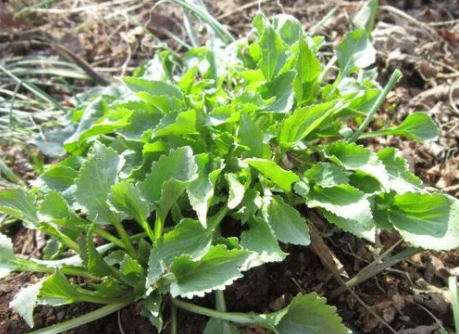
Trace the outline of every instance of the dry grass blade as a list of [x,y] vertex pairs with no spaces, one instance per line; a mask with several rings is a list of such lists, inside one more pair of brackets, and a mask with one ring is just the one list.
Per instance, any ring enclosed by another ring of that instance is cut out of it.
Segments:
[[4,66],[0,65],[0,71],[2,71],[15,81],[16,83],[20,83],[21,85],[39,98],[57,108],[61,110],[65,110],[63,108],[58,101],[53,98],[37,87],[33,84],[22,80],[13,74],[7,69]]
[[166,0],[166,1],[162,1],[157,4],[158,5],[167,1],[171,2],[178,4],[191,12],[197,17],[201,20],[209,25],[218,37],[227,43],[234,41],[234,38],[230,32],[217,20],[213,17],[205,10],[204,10],[195,4],[182,0]]
[[[332,274],[341,287],[349,291],[356,300],[383,325],[390,331],[393,333],[398,333],[368,305],[349,287],[346,284],[341,276],[348,276],[342,264],[333,252],[329,248],[323,240],[313,223],[308,224],[311,238],[311,247],[313,250],[319,257],[324,265]],[[313,213],[310,218],[314,221],[321,219]]]
[[453,276],[449,276],[449,289],[451,293],[452,297],[452,306],[454,317],[454,318],[456,333],[459,331],[459,295],[457,281],[457,277]]
[[95,71],[85,60],[77,56],[64,46],[56,44],[57,43],[52,43],[52,48],[62,57],[72,62],[73,62],[86,72],[88,76],[93,79],[95,83],[100,85],[104,85],[104,86],[109,84],[109,82]]

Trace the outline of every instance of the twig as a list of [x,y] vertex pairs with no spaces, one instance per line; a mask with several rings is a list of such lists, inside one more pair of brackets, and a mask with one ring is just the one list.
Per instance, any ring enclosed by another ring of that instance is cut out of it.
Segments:
[[421,308],[434,319],[438,326],[439,326],[446,334],[447,332],[444,327],[441,321],[431,312],[425,307],[422,305],[414,301],[413,302],[413,303]]
[[455,72],[453,73],[438,73],[436,77],[436,78],[441,79],[446,79],[455,78],[459,77],[459,72]]
[[[92,12],[101,8],[106,7],[133,2],[135,0],[120,0],[118,1],[109,1],[105,2],[95,5],[85,6],[69,9],[64,9],[54,8],[44,9],[40,8],[30,9],[30,12],[42,13],[47,14],[57,14],[57,15],[61,14],[65,15],[78,13],[83,12]],[[50,0],[53,1],[61,1],[59,0]]]
[[121,334],[125,334],[125,332],[124,332],[121,320],[121,310],[118,310],[118,316],[117,318],[118,322],[118,326]]
[[459,19],[453,19],[455,20],[451,20],[439,22],[432,22],[426,23],[430,26],[441,26],[459,23]]
[[402,18],[426,30],[429,34],[432,39],[432,40],[437,41],[437,34],[435,30],[426,24],[419,21],[413,17],[398,9],[392,6],[384,5],[386,6],[380,6],[380,9],[385,10],[397,15]]
[[[388,328],[391,332],[396,334],[397,332],[368,305],[354,292],[351,288],[347,287],[345,282],[340,275],[340,271],[327,259],[323,257],[324,253],[323,250],[328,249],[329,253],[333,253],[332,252],[325,243],[322,239],[314,225],[309,223],[311,238],[311,246],[316,254],[318,255],[322,262],[325,266],[332,274],[336,280],[341,286],[348,290],[357,301],[382,324]],[[309,217],[313,220],[320,220],[320,218],[314,213]],[[317,244],[320,244],[319,248],[321,249],[321,252],[318,252]]]
[[433,102],[437,100],[440,101],[444,101],[449,98],[450,94],[453,98],[459,97],[459,86],[455,83],[452,88],[449,84],[443,84],[430,89],[423,92],[417,95],[410,103],[412,105],[426,104],[429,105],[429,102]]
[[52,49],[62,57],[74,63],[84,70],[84,72],[88,74],[88,76],[92,78],[96,84],[107,86],[109,82],[101,76],[92,68],[90,64],[83,59],[79,57],[70,50],[63,46],[55,43],[51,44]]
[[453,113],[457,116],[459,117],[459,111],[454,100],[454,94],[456,87],[459,83],[459,81],[457,81],[453,83],[451,87],[448,95],[450,104],[452,108]]
[[235,10],[230,12],[225,13],[217,17],[217,20],[221,20],[228,17],[233,15],[250,8],[258,6],[260,4],[262,4],[273,1],[275,0],[258,0],[246,4],[239,7]]

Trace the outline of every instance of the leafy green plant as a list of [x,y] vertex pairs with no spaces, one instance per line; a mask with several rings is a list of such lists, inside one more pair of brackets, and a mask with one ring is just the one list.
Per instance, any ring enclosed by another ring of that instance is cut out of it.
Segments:
[[[0,272],[2,277],[13,271],[51,273],[36,284],[23,288],[10,305],[32,326],[34,305],[63,305],[78,302],[89,302],[105,305],[94,312],[34,333],[58,333],[104,316],[135,302],[141,303],[144,314],[160,332],[164,325],[162,314],[166,305],[171,307],[171,331],[177,333],[176,308],[211,317],[204,333],[238,333],[237,324],[255,324],[279,334],[314,333],[349,333],[332,307],[314,293],[296,296],[286,308],[270,314],[234,313],[225,311],[223,291],[248,270],[266,263],[282,261],[287,256],[280,244],[308,246],[310,240],[307,222],[309,212],[313,210],[341,229],[371,242],[375,240],[376,230],[397,230],[412,245],[430,249],[451,249],[459,246],[459,201],[446,195],[428,192],[397,150],[389,147],[376,152],[354,142],[371,136],[396,135],[421,140],[434,140],[440,135],[435,123],[423,114],[415,113],[395,128],[364,132],[400,75],[397,70],[383,89],[379,86],[370,68],[376,57],[366,31],[374,17],[375,1],[371,1],[357,21],[362,27],[348,33],[336,48],[336,57],[324,68],[318,55],[325,39],[307,35],[297,20],[287,15],[279,15],[270,20],[260,13],[253,19],[253,28],[247,37],[226,45],[218,40],[210,41],[206,46],[190,50],[181,60],[163,52],[132,77],[123,78],[120,84],[100,90],[72,113],[76,128],[63,145],[69,156],[48,168],[34,183],[30,191],[16,188],[0,191],[0,209],[24,222],[25,227],[44,231],[49,237],[42,259],[23,259],[13,253],[11,239],[0,235]],[[214,291],[216,296],[216,311],[183,300]],[[224,226],[231,220],[241,224],[241,234],[227,235]],[[336,60],[340,71],[332,83],[326,81],[327,73]],[[68,278],[80,277],[80,285]]]

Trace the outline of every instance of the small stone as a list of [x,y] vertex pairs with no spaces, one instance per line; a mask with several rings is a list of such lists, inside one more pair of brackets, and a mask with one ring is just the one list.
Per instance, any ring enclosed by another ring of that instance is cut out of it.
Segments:
[[57,313],[57,318],[58,322],[61,322],[64,318],[66,314],[66,312],[65,311],[61,311]]
[[394,307],[390,307],[383,310],[383,316],[384,320],[388,323],[391,323],[394,319],[396,314],[396,310]]
[[270,309],[274,311],[277,311],[285,307],[286,302],[285,295],[283,295],[281,296],[269,304]]
[[411,320],[411,318],[410,317],[406,315],[401,315],[403,316],[400,316],[397,318],[404,322],[410,322]]

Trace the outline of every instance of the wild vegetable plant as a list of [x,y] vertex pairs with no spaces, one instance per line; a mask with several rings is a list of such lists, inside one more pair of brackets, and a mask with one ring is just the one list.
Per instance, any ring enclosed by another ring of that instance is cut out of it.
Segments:
[[[428,249],[443,250],[459,247],[459,202],[451,197],[427,191],[419,178],[410,172],[407,163],[398,150],[388,147],[377,152],[365,147],[362,139],[376,136],[397,135],[420,141],[435,140],[440,135],[436,125],[425,113],[412,113],[400,125],[369,132],[367,126],[400,76],[397,70],[383,89],[377,82],[373,66],[376,53],[369,39],[376,2],[371,0],[354,21],[356,29],[348,33],[337,46],[334,57],[324,67],[319,51],[324,44],[324,38],[309,36],[298,21],[289,15],[279,15],[270,20],[260,13],[253,19],[253,28],[246,37],[227,44],[215,39],[203,47],[192,49],[181,58],[165,52],[159,54],[132,77],[123,78],[120,84],[98,90],[98,94],[88,98],[84,107],[73,111],[74,132],[63,144],[68,156],[50,167],[34,182],[32,190],[15,188],[0,191],[0,209],[24,222],[25,227],[42,231],[49,237],[42,259],[24,259],[14,254],[11,239],[0,234],[0,272],[2,277],[13,271],[48,273],[38,283],[23,288],[10,305],[32,326],[35,305],[64,305],[79,302],[87,302],[105,305],[91,313],[34,333],[57,333],[97,319],[136,302],[141,303],[142,312],[160,332],[164,328],[163,312],[169,306],[171,333],[178,333],[176,308],[210,317],[204,333],[238,333],[237,324],[255,324],[279,334],[316,333],[349,333],[332,307],[314,293],[297,295],[286,308],[270,314],[236,313],[226,311],[223,291],[250,269],[267,263],[283,261],[288,255],[282,249],[281,244],[309,246],[308,214],[313,211],[343,230],[374,243],[377,230],[397,230],[408,243]],[[212,292],[216,295],[216,309],[205,308],[185,300]],[[229,234],[225,226],[231,222],[240,225],[240,233]],[[334,81],[327,82],[328,74],[337,61],[338,75]]]

